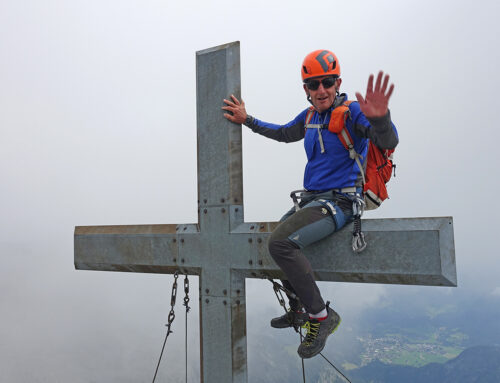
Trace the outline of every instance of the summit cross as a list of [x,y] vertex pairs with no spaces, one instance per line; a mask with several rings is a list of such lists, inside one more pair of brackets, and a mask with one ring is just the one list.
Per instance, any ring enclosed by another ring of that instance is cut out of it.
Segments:
[[[200,296],[200,325],[201,383],[247,382],[247,364],[245,278],[283,278],[284,276],[268,253],[267,240],[278,222],[260,222],[248,223],[244,221],[242,162],[242,127],[226,120],[221,111],[221,100],[233,94],[241,100],[239,41],[196,52],[198,183],[198,223],[179,224],[98,226],[76,226],[74,236],[74,261],[76,269],[172,274],[176,272],[199,276]],[[352,226],[303,250],[310,261],[318,281],[325,281],[444,286],[456,286],[456,269],[452,217],[428,218],[363,219],[363,230],[369,246],[358,256],[351,249]]]

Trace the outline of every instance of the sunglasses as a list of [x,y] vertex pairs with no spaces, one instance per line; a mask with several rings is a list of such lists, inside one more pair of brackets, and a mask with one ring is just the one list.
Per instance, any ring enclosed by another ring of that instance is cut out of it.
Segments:
[[312,79],[305,82],[306,86],[309,90],[316,90],[319,88],[320,84],[321,83],[325,89],[332,87],[334,85],[337,78],[335,77],[327,77],[321,80],[316,80]]

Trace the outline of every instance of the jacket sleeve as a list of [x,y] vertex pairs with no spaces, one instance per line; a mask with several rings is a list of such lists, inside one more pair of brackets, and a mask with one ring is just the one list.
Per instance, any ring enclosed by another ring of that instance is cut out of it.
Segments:
[[279,125],[266,122],[257,119],[249,115],[248,116],[244,124],[254,132],[274,140],[287,143],[299,141],[304,138],[305,134],[304,122],[307,109],[299,114],[295,119],[284,125]]
[[368,118],[360,111],[359,103],[355,102],[350,105],[352,107],[351,112],[351,116],[353,120],[353,132],[359,137],[368,138],[378,147],[382,149],[394,149],[397,145],[399,141],[398,134],[395,125],[392,123],[389,110],[385,116],[374,118]]

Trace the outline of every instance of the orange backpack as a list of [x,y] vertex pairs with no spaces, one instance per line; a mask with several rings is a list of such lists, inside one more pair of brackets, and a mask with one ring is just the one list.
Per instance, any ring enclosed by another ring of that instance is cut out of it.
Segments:
[[[346,101],[334,109],[331,114],[328,130],[333,133],[337,134],[340,141],[349,153],[351,159],[355,160],[361,172],[363,179],[363,193],[365,204],[365,210],[370,210],[375,209],[380,206],[383,201],[388,198],[386,183],[390,180],[392,173],[392,169],[396,167],[392,160],[394,149],[380,149],[369,140],[369,145],[367,154],[366,171],[361,164],[362,156],[355,151],[353,140],[346,127],[346,121],[350,116],[349,104],[354,101]],[[314,107],[310,107],[306,117],[306,127],[314,114]]]

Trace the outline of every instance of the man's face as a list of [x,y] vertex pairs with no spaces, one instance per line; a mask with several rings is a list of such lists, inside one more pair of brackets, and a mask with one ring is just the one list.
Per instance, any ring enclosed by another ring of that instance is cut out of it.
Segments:
[[[341,82],[341,78],[334,78],[331,76],[322,76],[309,80],[310,84],[312,83],[313,86],[307,86],[307,84],[304,84],[304,89],[307,95],[311,96],[311,101],[313,105],[316,109],[320,113],[325,111],[331,107],[335,99],[337,89],[339,89]],[[327,86],[331,84],[331,86]],[[317,87],[317,89],[313,89]]]

